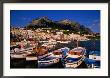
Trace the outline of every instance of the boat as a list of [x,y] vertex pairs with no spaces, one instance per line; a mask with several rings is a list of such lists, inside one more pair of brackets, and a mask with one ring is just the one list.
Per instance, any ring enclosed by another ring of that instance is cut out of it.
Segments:
[[62,58],[65,56],[66,56],[66,54],[70,49],[67,47],[63,47],[65,48],[61,48],[57,50],[54,50],[52,53],[52,55],[53,57]]
[[61,48],[57,50],[55,50],[47,54],[48,55],[42,58],[39,58],[38,61],[38,67],[42,67],[40,68],[45,67],[46,67],[50,66],[59,62],[62,57],[63,59],[63,54],[64,54],[69,51],[69,48],[67,47],[63,47],[65,48]]
[[58,58],[62,58],[63,55],[61,50],[59,49],[57,50],[55,50],[53,51],[51,56],[54,57]]
[[90,51],[89,53],[89,57],[86,59],[86,63],[89,69],[90,68],[100,68],[100,52],[98,51]]
[[18,52],[14,53],[10,53],[10,55],[12,59],[16,58],[20,59],[18,58],[26,58],[27,54],[26,52]]
[[36,47],[34,48],[33,49],[34,53],[36,54],[38,59],[40,59],[46,57],[50,55],[48,51],[46,51],[48,50],[44,48],[46,47]]
[[90,51],[89,54],[89,59],[96,60],[96,61],[100,61],[100,52],[98,51]]
[[15,49],[10,50],[10,54],[11,58],[24,58],[28,55],[33,53],[33,51],[32,47],[30,48],[23,49],[17,48],[13,48]]
[[71,48],[65,47],[60,49],[62,52],[65,57],[66,55],[66,54],[70,49]]
[[50,56],[47,56],[47,57],[39,59],[38,62],[38,67],[41,68],[50,66],[55,64],[59,62],[59,58],[54,57]]
[[86,52],[86,49],[82,47],[77,47],[73,49],[68,52],[67,53],[67,57],[65,59],[65,64],[64,64],[66,68],[76,68],[84,61]]

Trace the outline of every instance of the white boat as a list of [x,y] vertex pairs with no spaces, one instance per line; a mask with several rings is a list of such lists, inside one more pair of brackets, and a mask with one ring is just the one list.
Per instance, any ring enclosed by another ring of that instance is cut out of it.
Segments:
[[21,52],[22,53],[18,52],[20,53],[12,53],[10,54],[11,58],[18,58],[18,59],[22,58],[26,58],[27,54],[28,53],[23,52],[25,53]]
[[32,48],[24,49],[15,48],[15,50],[10,50],[10,54],[11,58],[26,58],[26,56],[33,53],[33,52]]
[[46,67],[50,66],[59,62],[59,58],[51,57],[53,56],[49,56],[38,60],[38,66],[39,68]]
[[78,48],[75,48],[71,50],[68,52],[67,51],[67,56],[65,60],[66,60],[65,65],[66,68],[76,68],[77,67],[84,61],[85,57],[86,49],[81,47],[76,47]]

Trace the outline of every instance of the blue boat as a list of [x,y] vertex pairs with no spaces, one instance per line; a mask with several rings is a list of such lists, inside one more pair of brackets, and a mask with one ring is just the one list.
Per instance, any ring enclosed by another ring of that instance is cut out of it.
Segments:
[[100,52],[98,51],[90,51],[89,54],[89,58],[86,58],[85,61],[89,69],[90,68],[100,68]]
[[84,61],[85,57],[86,49],[81,47],[76,47],[78,48],[75,48],[71,50],[68,52],[67,51],[67,56],[65,60],[65,67],[68,68],[76,68]]
[[65,48],[61,48],[57,50],[54,50],[52,53],[53,58],[54,57],[63,59],[63,57],[65,57],[67,53],[70,49],[67,47],[63,47]]
[[39,68],[46,67],[50,66],[59,62],[59,58],[51,57],[53,56],[49,56],[38,60],[38,66]]

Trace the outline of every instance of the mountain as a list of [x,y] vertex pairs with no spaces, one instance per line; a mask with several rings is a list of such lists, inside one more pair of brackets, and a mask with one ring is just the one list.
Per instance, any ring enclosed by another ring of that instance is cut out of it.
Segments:
[[42,17],[37,19],[32,20],[30,24],[28,25],[31,26],[35,26],[38,27],[36,26],[41,27],[45,27],[49,25],[47,24],[52,22],[52,20],[51,20],[46,17]]
[[67,19],[66,19],[59,21],[60,24],[64,24],[67,25],[72,24],[72,21]]
[[82,34],[91,34],[94,32],[90,31],[92,30],[86,27],[85,26],[73,21],[66,19],[58,21],[53,21],[51,20],[47,17],[41,17],[36,19],[35,19],[31,21],[32,22],[28,24],[30,25],[28,25],[24,28],[31,29],[44,28],[49,28],[63,30],[70,30],[70,32],[76,33],[80,32]]

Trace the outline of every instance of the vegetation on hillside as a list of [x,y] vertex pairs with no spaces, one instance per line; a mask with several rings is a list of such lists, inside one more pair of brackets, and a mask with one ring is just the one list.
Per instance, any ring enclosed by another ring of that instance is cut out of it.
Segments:
[[[53,21],[49,19],[47,18],[49,17],[43,17],[36,19],[32,20],[30,24],[25,27],[25,28],[34,30],[38,28],[47,28],[45,27],[49,28],[62,30],[66,30],[63,32],[67,34],[70,33],[79,33],[80,31],[80,34],[90,34],[94,33],[91,31],[92,30],[88,28],[83,25],[80,25],[79,23],[68,20],[67,19],[59,21]],[[68,30],[70,31],[67,31]]]

